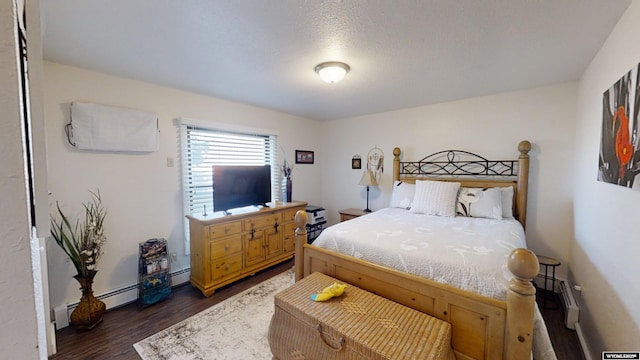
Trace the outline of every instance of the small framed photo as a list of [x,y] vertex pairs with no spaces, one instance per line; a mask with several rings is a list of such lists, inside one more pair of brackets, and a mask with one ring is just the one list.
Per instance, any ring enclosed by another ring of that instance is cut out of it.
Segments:
[[353,157],[352,159],[351,166],[352,164],[352,169],[361,169],[361,158],[359,157]]
[[314,164],[314,153],[313,151],[303,150],[296,150],[295,153],[295,162],[298,164]]

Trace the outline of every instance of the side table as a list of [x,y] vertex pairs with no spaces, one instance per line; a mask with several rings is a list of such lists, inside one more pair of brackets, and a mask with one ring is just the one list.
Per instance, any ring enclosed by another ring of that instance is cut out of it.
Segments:
[[[554,295],[555,293],[555,281],[556,283],[555,274],[556,268],[562,264],[558,260],[547,256],[538,255],[539,264],[544,268],[544,294],[542,295],[543,299],[543,303],[542,307],[548,309],[555,309],[559,307],[559,306]],[[550,296],[554,296],[553,300],[554,306],[549,308],[547,305],[547,298]],[[552,274],[550,280],[548,273],[551,267]],[[551,288],[549,288],[549,281],[551,284]]]
[[364,211],[364,210],[352,208],[347,208],[349,209],[344,209],[339,211],[340,215],[340,221],[342,222],[364,215],[369,213]]

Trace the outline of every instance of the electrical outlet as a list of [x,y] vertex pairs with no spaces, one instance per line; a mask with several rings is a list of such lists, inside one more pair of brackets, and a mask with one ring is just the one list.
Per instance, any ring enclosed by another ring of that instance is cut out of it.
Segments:
[[174,159],[171,157],[167,157],[166,160],[167,167],[173,167],[174,165]]
[[177,263],[177,253],[175,252],[171,252],[170,255],[171,261],[175,263],[176,261]]

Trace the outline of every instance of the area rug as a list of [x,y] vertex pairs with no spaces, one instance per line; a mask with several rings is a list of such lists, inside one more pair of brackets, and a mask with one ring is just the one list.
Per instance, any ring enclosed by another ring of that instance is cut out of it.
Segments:
[[135,349],[143,360],[168,360],[245,359],[249,360],[272,359],[267,337],[269,324],[274,311],[274,295],[292,284],[293,272],[289,270],[223,301],[183,321],[157,333],[133,345]]

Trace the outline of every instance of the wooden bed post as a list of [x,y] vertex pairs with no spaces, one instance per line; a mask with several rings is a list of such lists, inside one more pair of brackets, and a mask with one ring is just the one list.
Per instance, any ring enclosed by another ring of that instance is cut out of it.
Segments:
[[296,212],[295,219],[296,224],[295,237],[295,247],[294,262],[295,280],[296,282],[302,279],[304,275],[304,245],[307,244],[307,232],[306,225],[308,221],[308,217],[305,210],[300,210]]
[[526,230],[527,201],[529,170],[529,157],[528,153],[531,149],[531,142],[524,140],[519,143],[518,149],[520,153],[518,161],[518,177],[516,193],[516,207],[518,210],[517,218]]
[[530,359],[532,347],[534,312],[536,304],[535,294],[536,290],[531,281],[539,273],[539,264],[536,255],[529,249],[519,248],[512,251],[508,260],[508,266],[514,277],[510,282],[506,300],[507,304],[507,321],[504,359]]
[[394,158],[393,163],[393,179],[397,181],[400,177],[400,157],[401,151],[399,147],[395,147],[393,151]]

